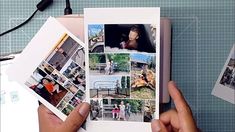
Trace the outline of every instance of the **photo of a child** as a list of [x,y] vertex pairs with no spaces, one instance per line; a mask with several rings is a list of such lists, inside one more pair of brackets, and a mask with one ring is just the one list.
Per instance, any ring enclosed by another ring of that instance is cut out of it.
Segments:
[[106,24],[104,25],[105,39],[105,52],[144,52],[153,53],[156,51],[155,48],[156,44],[155,37],[156,28],[155,28],[149,24]]

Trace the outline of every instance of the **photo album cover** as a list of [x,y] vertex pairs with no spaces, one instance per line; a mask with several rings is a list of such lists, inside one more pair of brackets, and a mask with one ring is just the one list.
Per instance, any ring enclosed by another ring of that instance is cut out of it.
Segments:
[[159,85],[160,43],[159,39],[160,35],[160,8],[88,8],[84,9],[85,41],[85,45],[87,46],[88,60],[86,70],[88,97],[91,105],[90,120],[88,124],[88,130],[95,131],[118,131],[121,127],[124,130],[146,131],[150,130],[150,124],[151,120],[159,117]]
[[53,17],[49,17],[40,29],[35,35],[23,51],[14,61],[7,71],[10,80],[14,80],[22,85],[42,103],[60,118],[64,120],[77,105],[83,102],[87,102],[91,104],[91,110],[86,122],[79,131],[108,131],[117,132],[121,128],[126,131],[151,131],[151,120],[159,117],[159,89],[160,57],[160,8],[84,8],[84,37],[85,43],[80,40]]
[[216,96],[220,98],[233,104],[235,104],[235,44],[234,44],[227,59],[223,68],[217,80],[213,90],[212,91],[212,95]]

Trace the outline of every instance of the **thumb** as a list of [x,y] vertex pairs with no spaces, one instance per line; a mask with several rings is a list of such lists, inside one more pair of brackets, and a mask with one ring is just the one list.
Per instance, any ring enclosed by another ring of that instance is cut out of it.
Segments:
[[84,103],[81,104],[76,107],[69,115],[66,119],[64,123],[64,126],[67,132],[73,132],[77,131],[85,120],[88,114],[89,114],[90,106],[89,104],[84,102]]
[[166,127],[160,120],[154,119],[151,123],[152,132],[167,132],[167,128]]

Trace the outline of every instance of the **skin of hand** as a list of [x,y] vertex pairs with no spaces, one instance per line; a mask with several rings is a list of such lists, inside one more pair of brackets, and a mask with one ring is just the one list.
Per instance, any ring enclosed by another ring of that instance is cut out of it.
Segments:
[[90,106],[88,103],[81,103],[72,111],[66,119],[67,120],[63,121],[59,118],[52,112],[43,105],[41,104],[38,108],[39,127],[39,131],[42,132],[77,132],[77,131],[85,120],[86,120],[87,115],[89,114]]
[[192,112],[190,108],[179,89],[177,87],[174,81],[170,81],[168,84],[168,90],[170,95],[174,102],[176,108],[174,109],[172,109],[166,112],[161,114],[159,120],[156,119],[152,121],[151,125],[152,129],[152,132],[196,132],[200,131],[197,127],[193,117]]

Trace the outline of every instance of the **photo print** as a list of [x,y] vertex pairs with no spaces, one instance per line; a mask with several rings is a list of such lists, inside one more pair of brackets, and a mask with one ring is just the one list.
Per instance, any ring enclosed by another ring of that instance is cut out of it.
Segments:
[[[92,109],[97,109],[96,111],[100,110],[99,111],[99,118],[95,118],[96,121],[100,120],[109,121],[126,121],[139,122],[143,122],[144,112],[144,101],[140,100],[128,99],[104,99],[100,100],[99,98],[99,103],[96,98],[97,101],[91,100],[93,101],[90,101],[94,103],[90,104],[97,107]],[[98,104],[102,104],[103,105],[98,105]],[[96,113],[98,112],[93,112]]]
[[88,41],[89,47],[89,53],[97,53],[104,52],[104,25],[100,24],[95,24],[93,25],[88,25],[88,39],[89,43]]
[[58,83],[51,77],[46,73],[40,69],[38,67],[34,72],[32,76],[29,78],[25,84],[31,89],[43,98],[54,106],[58,106],[57,105],[63,98],[66,95],[68,91]]
[[129,56],[131,56],[131,98],[142,99],[155,99],[156,85],[156,80],[155,75],[156,71],[156,61],[155,54],[145,54],[133,53]]
[[46,63],[47,62],[52,66],[59,71],[62,69],[62,68],[66,63],[72,56],[76,51],[77,50],[82,48],[84,48],[80,45],[74,40],[69,36],[67,34],[65,35],[64,35],[62,39],[59,41],[57,46],[46,59]]
[[61,70],[61,72],[64,76],[68,78],[70,82],[71,82],[77,87],[84,87],[86,86],[85,75],[85,70],[73,61],[71,59],[67,61],[67,62]]
[[106,24],[104,25],[105,39],[105,52],[142,52],[155,53],[156,51],[156,42],[155,38],[156,32],[156,27],[150,24]]
[[128,76],[101,76],[103,77],[97,76],[90,76],[90,94],[90,98],[129,98],[130,96],[130,77]]
[[117,53],[111,54],[111,53],[109,54],[89,54],[89,63],[90,75],[129,75],[130,69],[130,58],[129,54],[123,53]]
[[235,90],[235,50],[231,56],[230,55],[229,61],[225,69],[221,79],[220,81],[220,85],[221,84],[225,86],[234,90]]
[[97,99],[99,98],[95,99],[91,99],[90,102],[91,107],[90,114],[90,119],[94,121],[102,120],[103,115],[102,111],[103,113],[102,106],[103,108],[102,99]]
[[217,80],[213,90],[212,91],[212,95],[214,95],[220,98],[233,104],[235,104],[235,70],[235,44],[234,44],[227,59],[221,72]]
[[86,85],[85,78],[85,55],[84,48],[69,36],[65,33],[58,42],[56,46],[48,55],[45,60],[41,62],[41,63],[28,79],[25,84],[32,90],[42,97],[44,99],[54,106],[64,114],[67,115],[79,104],[85,100],[85,90]]
[[150,122],[154,119],[155,111],[156,108],[154,107],[156,107],[155,102],[155,100],[145,100],[144,103],[144,114],[143,121],[146,122]]

